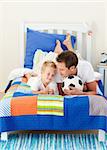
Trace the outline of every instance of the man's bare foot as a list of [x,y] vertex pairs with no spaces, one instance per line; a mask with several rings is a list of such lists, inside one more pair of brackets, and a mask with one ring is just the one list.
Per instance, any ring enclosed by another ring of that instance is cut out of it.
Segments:
[[56,40],[56,46],[54,52],[58,54],[58,55],[62,53],[63,51],[62,47],[61,49],[61,44],[59,40]]
[[63,42],[63,44],[67,47],[69,51],[73,51],[73,49],[71,41],[71,37],[70,33],[67,33],[66,36],[66,38]]

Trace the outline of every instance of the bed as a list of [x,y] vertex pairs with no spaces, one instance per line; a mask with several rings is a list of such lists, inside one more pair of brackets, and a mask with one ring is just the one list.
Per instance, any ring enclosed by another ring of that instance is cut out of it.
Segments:
[[[26,83],[26,77],[20,77],[12,80],[9,86],[6,91],[6,93],[0,102],[0,124],[1,140],[8,140],[8,134],[10,131],[27,130],[47,130],[45,131],[52,130],[62,131],[83,130],[98,130],[99,136],[99,141],[105,141],[105,134],[107,131],[107,101],[105,97],[100,95],[91,96],[83,96],[85,95],[77,96],[63,96],[55,95],[57,96],[48,95],[50,96],[44,95],[39,95],[33,94],[30,88]],[[74,47],[76,49],[78,49],[79,54],[81,54],[83,58],[91,62],[91,50],[92,32],[90,28],[87,24],[83,23],[69,24],[54,24],[30,23],[26,23],[21,26],[20,33],[21,37],[20,38],[20,62],[22,67],[24,66],[31,69],[32,67],[32,62],[27,62],[31,54],[29,53],[25,54],[25,42],[27,43],[30,38],[27,34],[27,39],[26,37],[25,39],[26,33],[34,31],[34,30],[39,31],[58,34],[64,34],[68,32],[76,37],[76,43]],[[32,43],[26,46],[26,51],[28,51],[30,46]],[[35,47],[32,52],[34,56]],[[48,49],[46,46],[45,50]],[[43,47],[37,47],[42,48]]]

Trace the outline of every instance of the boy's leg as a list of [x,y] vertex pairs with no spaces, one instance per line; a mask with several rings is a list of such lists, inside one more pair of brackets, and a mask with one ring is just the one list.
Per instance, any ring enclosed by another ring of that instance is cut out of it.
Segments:
[[74,51],[72,46],[71,39],[71,35],[68,33],[67,32],[66,38],[63,42],[63,43],[67,48],[69,51]]
[[58,55],[63,52],[63,49],[61,48],[61,44],[59,40],[56,40],[56,46],[54,52],[58,54]]

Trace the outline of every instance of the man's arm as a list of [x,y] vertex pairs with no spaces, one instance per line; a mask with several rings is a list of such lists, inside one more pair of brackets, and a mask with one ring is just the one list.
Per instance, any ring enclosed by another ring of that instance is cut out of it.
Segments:
[[87,92],[83,92],[87,94],[84,95],[96,95],[97,93],[97,82],[96,81],[92,81],[94,82],[86,83],[87,88]]
[[96,95],[96,89],[97,85],[96,81],[94,81],[86,84],[87,86],[87,91],[81,91],[78,89],[73,87],[72,90],[69,90],[65,89],[64,92],[66,95]]

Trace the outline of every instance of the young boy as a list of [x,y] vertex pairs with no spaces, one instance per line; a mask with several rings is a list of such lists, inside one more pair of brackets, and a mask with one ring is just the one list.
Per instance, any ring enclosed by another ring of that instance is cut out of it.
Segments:
[[33,93],[38,94],[53,94],[57,95],[59,94],[58,91],[56,82],[54,82],[54,78],[56,73],[56,66],[54,62],[50,61],[45,61],[42,66],[41,71],[41,75],[39,75],[36,77],[31,77],[31,75],[30,74],[26,74],[25,77],[27,77],[28,81],[27,84],[30,85],[33,91]]

